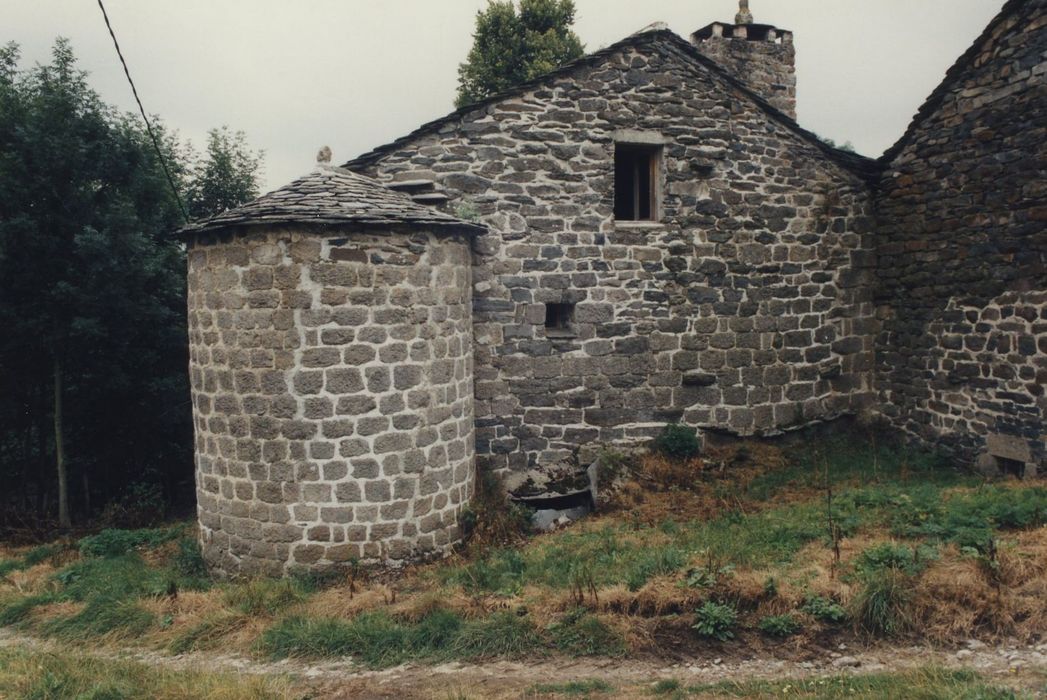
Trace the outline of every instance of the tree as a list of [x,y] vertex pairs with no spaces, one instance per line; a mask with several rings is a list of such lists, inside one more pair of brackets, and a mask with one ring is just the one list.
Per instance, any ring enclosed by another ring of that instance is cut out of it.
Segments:
[[456,101],[457,107],[463,107],[551,71],[584,54],[584,46],[571,28],[575,17],[574,0],[520,0],[518,13],[512,0],[491,0],[487,8],[477,14],[473,45],[466,62],[459,67],[459,86]]
[[[90,89],[67,41],[57,40],[50,64],[19,71],[17,45],[0,49],[0,328],[0,495],[0,506],[9,507],[14,496],[23,510],[57,514],[61,526],[70,526],[75,504],[82,513],[92,511],[92,494],[109,501],[133,483],[150,481],[168,484],[192,472],[192,435],[187,368],[184,252],[173,232],[184,223],[151,139],[140,119],[115,112]],[[186,149],[157,122],[153,126],[174,178],[181,188],[221,192],[223,203],[235,201],[235,191],[256,190],[256,180],[243,177],[223,191],[221,168],[209,166],[214,154],[197,165],[186,162]],[[219,143],[230,162],[257,166],[257,160],[239,158],[244,139],[235,137]],[[215,184],[204,189],[193,176],[207,172]]]
[[196,219],[211,216],[256,198],[259,193],[258,185],[260,164],[263,156],[262,152],[254,153],[247,147],[245,134],[241,131],[231,132],[227,126],[209,131],[206,157],[196,165],[189,188],[188,205],[191,218]]

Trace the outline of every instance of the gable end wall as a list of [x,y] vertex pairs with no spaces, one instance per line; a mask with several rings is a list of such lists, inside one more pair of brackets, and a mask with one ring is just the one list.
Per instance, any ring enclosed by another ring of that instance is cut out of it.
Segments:
[[[872,340],[870,198],[865,184],[703,66],[671,46],[653,43],[635,48],[626,47],[594,65],[583,66],[544,85],[484,107],[430,134],[423,134],[368,166],[367,173],[383,181],[432,180],[452,196],[449,211],[473,211],[491,231],[474,242],[474,326],[476,361],[477,454],[481,467],[498,471],[558,463],[586,446],[646,439],[670,421],[742,434],[770,434],[859,409],[871,394]],[[623,130],[638,130],[664,137],[664,223],[658,226],[624,226],[613,221],[613,135]],[[577,338],[549,338],[544,327],[545,303],[574,303]]]

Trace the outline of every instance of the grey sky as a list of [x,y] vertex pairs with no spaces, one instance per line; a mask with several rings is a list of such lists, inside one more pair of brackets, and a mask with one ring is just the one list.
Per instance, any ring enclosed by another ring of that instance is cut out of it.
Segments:
[[[224,124],[246,131],[252,146],[266,150],[265,187],[274,188],[311,169],[316,150],[326,143],[339,163],[451,111],[458,66],[469,49],[475,14],[485,0],[106,0],[106,6],[146,108],[200,146],[208,128]],[[838,142],[851,141],[862,154],[878,156],[901,135],[918,107],[1001,7],[1005,0],[750,0],[755,20],[795,31],[800,124]],[[55,36],[68,36],[95,89],[110,103],[129,110],[135,107],[95,0],[0,0],[0,41],[16,41],[22,46],[24,65],[46,61]],[[684,36],[714,20],[732,20],[738,5],[732,0],[577,0],[576,29],[589,52],[612,43],[653,22],[662,21]]]

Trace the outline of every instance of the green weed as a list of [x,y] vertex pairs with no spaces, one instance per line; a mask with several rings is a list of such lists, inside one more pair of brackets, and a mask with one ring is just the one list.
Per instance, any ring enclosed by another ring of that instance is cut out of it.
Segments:
[[764,617],[759,621],[758,626],[761,631],[770,636],[782,638],[791,636],[799,632],[802,626],[800,622],[792,614],[784,614],[782,615],[768,616]]
[[733,629],[737,622],[738,616],[736,609],[728,604],[719,604],[712,601],[706,601],[696,612],[695,621],[692,627],[700,636],[725,641],[734,637]]
[[833,600],[820,596],[813,595],[806,598],[802,607],[802,611],[814,617],[820,621],[833,624],[841,623],[847,619],[847,613],[843,606]]
[[970,493],[955,494],[947,499],[934,498],[932,494],[922,494],[923,498],[914,499],[903,508],[897,509],[892,522],[893,531],[904,537],[926,537],[987,553],[997,530],[1016,530],[1037,528],[1047,523],[1047,488],[1009,489],[996,486],[987,486]]
[[687,459],[698,456],[701,452],[701,441],[698,437],[696,429],[688,426],[677,424],[668,424],[654,440],[652,446],[654,450],[674,459]]
[[857,576],[865,579],[877,577],[889,571],[900,572],[908,576],[918,576],[930,562],[938,558],[937,550],[924,545],[912,546],[891,542],[886,542],[869,548],[863,551],[854,559],[853,567]]

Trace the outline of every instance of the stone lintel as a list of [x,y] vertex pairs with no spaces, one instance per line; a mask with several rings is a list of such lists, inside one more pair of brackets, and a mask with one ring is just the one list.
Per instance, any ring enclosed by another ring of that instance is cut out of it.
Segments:
[[666,138],[661,132],[648,130],[626,129],[621,129],[613,132],[612,137],[615,143],[650,145],[663,145],[668,142]]
[[1016,436],[995,433],[987,435],[986,446],[987,452],[994,457],[1013,460],[1026,464],[1032,462],[1032,455],[1028,441]]

